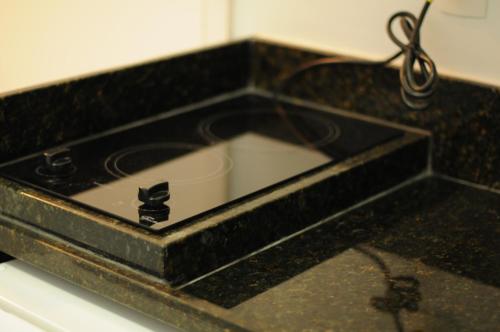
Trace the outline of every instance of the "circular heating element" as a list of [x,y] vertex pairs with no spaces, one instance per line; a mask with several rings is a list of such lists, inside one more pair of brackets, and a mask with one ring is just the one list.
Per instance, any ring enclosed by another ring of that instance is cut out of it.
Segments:
[[116,152],[112,154],[105,160],[104,165],[107,172],[117,178],[129,178],[141,185],[144,185],[165,180],[172,184],[187,184],[203,182],[223,175],[229,172],[233,166],[233,161],[222,150],[215,147],[210,147],[180,143],[153,143],[143,145],[133,146]]
[[[327,145],[333,142],[340,136],[341,132],[340,128],[332,121],[326,117],[320,115],[297,111],[257,110],[248,110],[228,111],[209,117],[201,122],[198,127],[199,134],[211,143],[221,142],[230,140],[244,133],[252,133],[261,135],[270,138],[290,143],[296,146],[303,146],[311,148],[315,148]],[[255,145],[239,145],[237,146],[255,150]],[[265,150],[275,150],[276,147],[265,147],[259,146],[258,149]]]

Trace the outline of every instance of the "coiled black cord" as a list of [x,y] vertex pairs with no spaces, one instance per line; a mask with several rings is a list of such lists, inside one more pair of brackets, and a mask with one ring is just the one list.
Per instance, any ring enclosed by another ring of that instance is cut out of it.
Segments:
[[[389,64],[403,54],[404,60],[400,70],[401,94],[402,99],[405,105],[414,110],[422,110],[426,108],[430,105],[430,99],[436,90],[438,81],[439,80],[436,66],[433,61],[420,45],[420,30],[425,17],[431,4],[432,0],[426,0],[423,8],[418,18],[410,12],[403,11],[395,13],[389,20],[387,26],[387,31],[390,38],[401,50],[389,58],[382,61],[375,61],[361,60],[343,57],[323,58],[304,63],[291,73],[281,79],[275,92],[275,98],[280,94],[288,83],[301,74],[313,68],[328,65],[343,63],[384,66]],[[406,44],[399,40],[393,32],[393,23],[398,20],[404,34],[408,40]],[[417,63],[420,73],[415,69]]]

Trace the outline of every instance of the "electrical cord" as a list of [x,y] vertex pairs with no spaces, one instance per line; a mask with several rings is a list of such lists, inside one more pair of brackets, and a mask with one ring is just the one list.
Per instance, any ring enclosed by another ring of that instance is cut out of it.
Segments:
[[[379,61],[360,60],[346,57],[332,57],[322,58],[305,63],[301,65],[295,70],[280,80],[275,92],[275,101],[288,83],[305,72],[317,67],[338,64],[355,64],[379,66],[386,66],[401,56],[404,57],[403,64],[400,69],[401,94],[402,100],[411,110],[422,110],[426,108],[430,105],[430,99],[436,90],[439,79],[435,63],[420,45],[420,30],[425,17],[433,0],[426,0],[423,8],[418,18],[410,12],[402,11],[395,13],[389,20],[387,26],[387,32],[390,39],[401,49],[397,53],[385,60]],[[393,24],[398,20],[402,30],[409,42],[405,43],[398,39],[393,30]],[[418,73],[415,67],[416,63],[421,73]]]

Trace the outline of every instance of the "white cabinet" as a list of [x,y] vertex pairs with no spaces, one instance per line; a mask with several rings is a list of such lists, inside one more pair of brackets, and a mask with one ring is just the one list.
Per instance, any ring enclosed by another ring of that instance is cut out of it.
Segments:
[[104,331],[108,332],[121,331],[147,332],[151,331],[174,332],[178,330],[101,297],[30,266],[17,260],[0,264],[0,331],[33,332],[43,331],[70,332]]

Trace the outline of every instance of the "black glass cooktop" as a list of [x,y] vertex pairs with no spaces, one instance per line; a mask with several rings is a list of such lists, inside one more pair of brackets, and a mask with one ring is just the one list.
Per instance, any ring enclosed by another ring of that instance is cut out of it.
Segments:
[[285,103],[281,110],[275,108],[271,100],[263,97],[248,95],[123,130],[41,153],[0,167],[0,174],[15,180],[135,225],[155,231],[169,229],[200,216],[317,169],[334,163],[401,135],[401,131],[331,113]]

